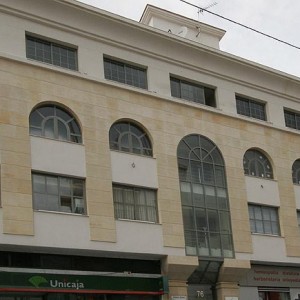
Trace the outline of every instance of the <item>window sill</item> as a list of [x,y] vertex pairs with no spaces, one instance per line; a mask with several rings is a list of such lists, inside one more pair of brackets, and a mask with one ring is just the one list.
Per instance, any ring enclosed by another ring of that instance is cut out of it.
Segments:
[[278,182],[278,180],[273,178],[268,178],[264,177],[254,176],[246,174],[244,174],[245,177],[254,178],[258,179],[271,181],[276,182]]
[[268,234],[260,233],[251,232],[251,235],[256,236],[269,237],[273,238],[271,237],[278,238],[283,238],[283,236],[279,235]]
[[38,210],[34,209],[33,211],[35,212],[46,213],[54,214],[65,215],[73,216],[88,217],[88,215],[86,214],[68,213],[70,212],[53,211],[49,210]]
[[118,218],[117,220],[116,218],[116,221],[127,222],[140,223],[147,224],[158,225],[162,225],[159,223],[148,221],[139,220],[129,219],[122,219]]

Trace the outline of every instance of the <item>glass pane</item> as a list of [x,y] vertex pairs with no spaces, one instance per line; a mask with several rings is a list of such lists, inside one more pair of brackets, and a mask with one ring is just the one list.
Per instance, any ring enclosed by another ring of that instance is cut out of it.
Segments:
[[209,230],[211,232],[218,232],[220,231],[219,222],[218,212],[215,210],[208,210],[208,214]]
[[45,193],[46,191],[46,189],[45,176],[33,174],[35,175],[32,176],[33,180],[33,188],[34,192],[39,193]]
[[204,232],[208,231],[208,227],[206,217],[206,213],[204,209],[195,208],[195,216],[197,229],[198,231],[202,231]]
[[60,140],[64,140],[65,141],[69,140],[68,135],[67,125],[61,121],[59,119],[58,122],[58,137],[56,137]]
[[201,232],[203,233],[198,232],[198,252],[200,256],[208,256],[209,254],[208,234],[207,232]]
[[181,197],[182,205],[192,205],[191,188],[190,183],[185,182],[181,182],[180,184],[181,188]]
[[229,234],[231,232],[230,227],[230,216],[228,212],[219,211],[221,212],[219,212],[220,218],[220,229],[222,233],[227,233]]
[[61,177],[60,179],[59,177],[60,189],[60,194],[63,195],[68,196],[66,195],[71,195],[72,193],[72,180],[68,178],[65,178]]
[[43,117],[36,111],[38,110],[36,110],[30,114],[30,126],[34,126],[41,127],[42,121],[43,121]]
[[223,253],[224,257],[233,257],[233,248],[232,244],[231,237],[230,235],[221,235],[222,245],[223,249]]
[[217,198],[215,192],[215,187],[205,186],[205,193],[206,207],[213,208],[217,208]]
[[47,196],[47,200],[46,207],[44,209],[51,211],[60,211],[59,205],[58,202],[58,196],[50,195]]
[[38,109],[39,113],[43,115],[45,118],[48,117],[53,117],[54,115],[54,106],[44,106],[39,108]]
[[83,182],[84,184],[83,180],[73,179],[73,195],[77,197],[83,197],[83,189],[84,191]]
[[210,234],[210,241],[211,255],[217,257],[221,256],[221,244],[220,235],[218,234]]
[[184,207],[186,206],[182,207],[183,215],[183,221],[185,230],[189,229],[194,230],[195,228],[194,220],[194,216],[193,209],[190,207]]
[[47,193],[49,194],[58,195],[58,178],[56,177],[51,177],[47,176]]
[[192,184],[193,194],[193,202],[195,206],[205,207],[204,196],[203,186],[199,184]]
[[48,119],[44,124],[44,136],[50,138],[54,139],[55,138],[54,127],[54,119],[52,118],[50,119]]

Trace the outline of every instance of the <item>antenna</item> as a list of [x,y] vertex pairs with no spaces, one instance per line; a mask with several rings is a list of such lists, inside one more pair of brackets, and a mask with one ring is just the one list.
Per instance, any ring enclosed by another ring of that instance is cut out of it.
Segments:
[[199,19],[199,13],[203,14],[204,10],[206,10],[218,4],[217,2],[214,2],[210,4],[205,7],[201,8],[199,5],[198,12],[197,11],[198,14],[198,21]]

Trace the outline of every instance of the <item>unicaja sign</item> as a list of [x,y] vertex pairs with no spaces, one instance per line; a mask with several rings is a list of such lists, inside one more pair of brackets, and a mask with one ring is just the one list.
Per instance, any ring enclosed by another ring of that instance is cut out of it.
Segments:
[[77,279],[75,282],[71,282],[66,280],[62,281],[56,280],[50,280],[49,282],[51,287],[56,288],[70,288],[79,290],[80,289],[84,289],[84,285],[81,281],[80,283]]
[[52,279],[48,279],[48,281],[45,277],[41,276],[34,276],[30,278],[29,277],[29,282],[37,288],[40,288],[41,286],[50,285],[50,287],[55,288],[75,289],[79,290],[80,289],[84,289],[84,283],[80,282],[79,281],[79,280],[72,281],[68,281],[67,279],[62,280]]

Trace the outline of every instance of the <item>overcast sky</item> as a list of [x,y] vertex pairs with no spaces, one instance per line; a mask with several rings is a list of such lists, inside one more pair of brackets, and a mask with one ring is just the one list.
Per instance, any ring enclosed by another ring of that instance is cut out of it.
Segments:
[[[221,50],[267,66],[300,77],[300,50],[277,42],[212,15],[206,12],[198,14],[198,9],[178,0],[79,0],[85,3],[111,12],[139,22],[139,20],[147,3],[211,25],[227,31],[220,44]],[[186,1],[202,7],[205,7],[217,1],[217,4],[210,8],[211,11],[225,17],[239,22],[294,45],[300,48],[300,19],[299,15],[300,9],[300,0],[190,0]]]

